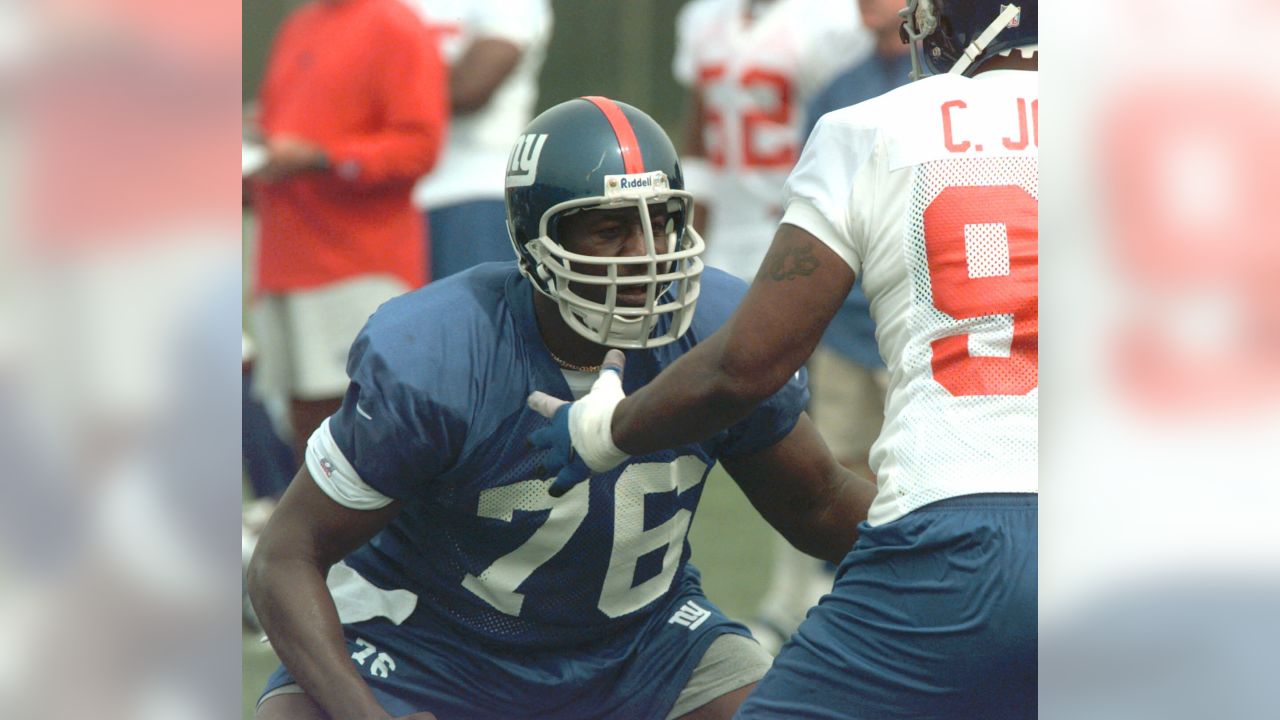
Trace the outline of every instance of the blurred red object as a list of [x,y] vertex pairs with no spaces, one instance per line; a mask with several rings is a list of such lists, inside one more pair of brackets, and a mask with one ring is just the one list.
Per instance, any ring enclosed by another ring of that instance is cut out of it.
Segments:
[[1130,92],[1113,103],[1102,118],[1103,191],[1120,284],[1127,291],[1115,340],[1115,368],[1125,393],[1147,410],[1174,414],[1267,409],[1280,395],[1280,240],[1276,217],[1280,188],[1274,174],[1280,165],[1280,99],[1268,97],[1255,85],[1229,85],[1219,79],[1181,80],[1176,84]]

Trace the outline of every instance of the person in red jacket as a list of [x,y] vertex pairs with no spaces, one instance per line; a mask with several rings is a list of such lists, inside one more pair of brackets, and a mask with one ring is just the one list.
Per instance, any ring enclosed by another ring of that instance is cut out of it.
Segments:
[[259,100],[265,162],[251,176],[252,195],[259,222],[253,323],[260,351],[256,395],[280,406],[286,402],[295,449],[338,407],[347,386],[345,364],[348,347],[371,312],[384,301],[426,282],[422,219],[409,200],[414,182],[433,167],[443,145],[449,111],[446,70],[427,29],[413,12],[396,0],[319,0],[300,7],[282,25],[270,55]]

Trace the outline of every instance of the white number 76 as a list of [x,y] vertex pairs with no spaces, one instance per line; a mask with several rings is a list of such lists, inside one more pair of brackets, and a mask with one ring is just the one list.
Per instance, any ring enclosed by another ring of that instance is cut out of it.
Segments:
[[[620,475],[615,486],[614,534],[610,562],[597,607],[612,618],[632,612],[661,596],[671,584],[692,514],[688,509],[680,509],[662,524],[644,530],[644,495],[675,490],[680,495],[701,483],[707,471],[706,464],[694,456],[683,456],[670,463],[639,463],[628,466]],[[483,491],[479,498],[479,516],[511,522],[516,510],[527,511],[551,510],[546,520],[525,543],[495,561],[477,576],[466,574],[461,585],[503,613],[519,616],[525,596],[516,589],[536,570],[563,549],[587,515],[590,482],[579,483],[559,499],[551,497],[547,491],[552,479],[524,481]],[[632,588],[638,558],[666,546],[661,573]]]

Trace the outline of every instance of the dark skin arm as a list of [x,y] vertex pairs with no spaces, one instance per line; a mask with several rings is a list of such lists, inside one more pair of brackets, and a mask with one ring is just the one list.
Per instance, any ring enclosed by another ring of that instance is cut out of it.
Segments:
[[330,717],[357,720],[379,720],[392,717],[379,704],[350,660],[335,605],[324,581],[330,567],[383,529],[401,509],[399,501],[375,511],[352,510],[335,503],[317,486],[303,466],[284,495],[261,536],[248,571],[248,590],[257,614],[275,650],[296,681]]
[[450,70],[450,100],[454,115],[464,115],[481,109],[490,99],[495,90],[517,65],[522,51],[518,46],[506,40],[482,37],[474,41]]
[[843,260],[808,232],[784,223],[779,229],[764,262],[744,299],[725,326],[669,367],[648,385],[624,399],[617,407],[612,418],[612,436],[617,447],[634,456],[705,439],[744,418],[754,407],[777,391],[807,361],[854,282],[854,273]]
[[794,546],[803,552],[838,564],[850,550],[857,539],[857,525],[866,519],[869,507],[876,494],[875,484],[854,474],[836,461],[808,417],[802,414],[795,428],[781,441],[761,452],[747,457],[722,459],[721,463],[738,484],[757,511]]

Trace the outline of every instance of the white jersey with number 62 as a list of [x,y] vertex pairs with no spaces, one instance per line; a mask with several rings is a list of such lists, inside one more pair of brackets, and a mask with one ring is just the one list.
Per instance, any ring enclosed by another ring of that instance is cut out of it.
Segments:
[[955,75],[936,76],[907,85],[878,98],[823,116],[788,181],[785,222],[805,229],[834,250],[862,279],[876,324],[879,347],[891,374],[884,425],[870,457],[880,487],[868,521],[877,526],[936,500],[979,492],[1037,492],[1038,336],[1038,73],[999,69],[968,78]]
[[758,5],[751,16],[749,0],[695,0],[684,7],[677,19],[677,44],[672,67],[677,81],[701,94],[703,106],[702,139],[709,162],[718,171],[710,187],[691,187],[699,202],[711,207],[705,262],[750,282],[764,257],[781,214],[783,185],[805,141],[801,136],[807,102],[838,72],[869,54],[872,45],[853,0],[776,0]]

